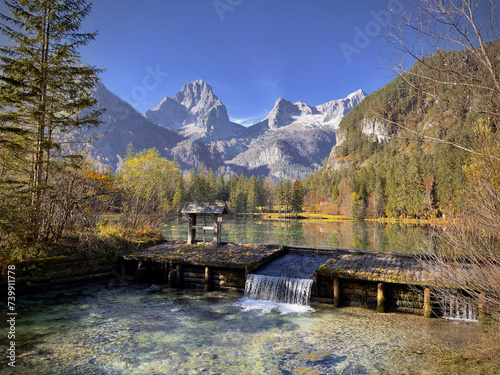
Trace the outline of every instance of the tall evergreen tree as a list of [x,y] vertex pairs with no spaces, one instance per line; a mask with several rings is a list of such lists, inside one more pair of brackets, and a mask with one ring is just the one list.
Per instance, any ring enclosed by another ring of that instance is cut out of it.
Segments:
[[293,212],[301,212],[304,200],[304,192],[302,186],[301,180],[298,178],[296,178],[291,188],[291,207]]
[[172,206],[176,213],[178,214],[186,200],[186,194],[184,186],[184,182],[182,176],[178,177],[174,195],[173,197]]
[[208,188],[207,197],[209,202],[213,202],[217,199],[216,184],[216,179],[215,174],[212,168],[210,168],[208,172],[207,179],[207,184]]
[[258,204],[259,198],[259,193],[258,189],[257,180],[253,174],[252,177],[248,180],[247,185],[247,197],[246,201],[247,207],[247,211],[251,213],[252,214],[254,213]]
[[49,191],[50,177],[53,170],[55,161],[60,161],[69,156],[64,144],[69,136],[77,134],[80,128],[97,125],[100,112],[95,110],[87,110],[96,103],[91,96],[91,90],[98,81],[97,75],[100,70],[81,63],[78,48],[87,44],[95,38],[96,33],[81,33],[80,29],[83,19],[90,13],[91,5],[84,0],[36,0],[31,1],[11,0],[5,2],[11,15],[0,14],[0,32],[9,38],[10,45],[0,47],[0,122],[3,132],[16,135],[16,144],[22,147],[23,151],[18,162],[17,174],[10,178],[21,183],[27,188],[20,192],[28,212],[24,212],[26,219],[25,239],[32,243],[40,239],[47,227],[48,216],[46,211],[50,205],[50,195],[55,193]]
[[217,178],[215,184],[215,192],[216,200],[221,201],[226,201],[229,199],[229,195],[227,189],[227,185],[221,172]]
[[425,189],[424,189],[422,173],[418,154],[413,152],[410,156],[409,163],[407,169],[407,176],[408,174],[407,182],[405,186],[405,204],[408,214],[416,217],[424,211],[425,207]]

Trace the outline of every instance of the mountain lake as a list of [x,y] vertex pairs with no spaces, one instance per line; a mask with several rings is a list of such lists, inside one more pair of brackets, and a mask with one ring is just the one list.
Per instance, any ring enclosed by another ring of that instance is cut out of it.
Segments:
[[[415,374],[429,369],[436,349],[462,346],[475,341],[479,331],[478,323],[440,319],[426,319],[420,316],[391,313],[382,314],[367,309],[348,307],[337,309],[329,305],[311,303],[308,307],[250,300],[239,294],[170,289],[159,285],[136,284],[116,289],[97,284],[76,288],[19,297],[16,307],[16,369],[3,365],[0,374],[293,374]],[[340,222],[272,221],[246,217],[223,217],[223,241],[255,243],[269,243],[326,248],[333,247],[412,253],[419,250],[416,244],[437,246],[430,230],[417,226],[349,221]],[[180,217],[165,224],[164,233],[167,238],[184,239],[187,235],[187,218]],[[0,340],[3,347],[9,344],[5,334]]]

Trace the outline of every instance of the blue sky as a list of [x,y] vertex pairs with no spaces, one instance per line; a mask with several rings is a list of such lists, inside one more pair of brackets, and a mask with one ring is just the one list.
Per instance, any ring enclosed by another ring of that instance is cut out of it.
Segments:
[[[278,98],[318,105],[333,99],[340,99],[359,89],[369,93],[378,89],[395,76],[380,58],[380,54],[390,54],[390,48],[377,38],[377,25],[384,23],[389,15],[387,11],[397,1],[359,0],[343,1],[321,0],[306,1],[289,0],[95,0],[92,13],[85,21],[82,31],[100,30],[97,40],[81,50],[83,62],[107,69],[100,77],[110,90],[135,106],[141,113],[157,104],[165,95],[172,96],[185,84],[193,80],[202,79],[208,82],[225,105],[231,118],[248,125],[257,122],[267,115]],[[364,40],[358,36],[360,30],[365,34]],[[6,11],[2,3],[0,11]]]

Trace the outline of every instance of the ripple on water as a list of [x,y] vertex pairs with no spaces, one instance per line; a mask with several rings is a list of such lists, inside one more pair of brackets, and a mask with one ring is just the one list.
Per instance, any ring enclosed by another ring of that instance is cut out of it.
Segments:
[[[429,361],[436,338],[447,345],[465,343],[477,332],[477,324],[447,321],[435,319],[429,320],[412,315],[378,314],[373,311],[355,308],[334,309],[323,305],[315,305],[307,311],[283,311],[276,306],[260,309],[248,308],[248,301],[231,295],[216,293],[179,292],[158,287],[133,286],[123,289],[108,290],[98,287],[53,295],[49,300],[46,296],[23,297],[18,311],[20,318],[17,326],[18,372],[44,374],[218,374],[298,374],[384,374],[388,373],[409,374],[425,368]],[[39,300],[48,302],[45,309]],[[3,368],[0,374],[10,373]]]

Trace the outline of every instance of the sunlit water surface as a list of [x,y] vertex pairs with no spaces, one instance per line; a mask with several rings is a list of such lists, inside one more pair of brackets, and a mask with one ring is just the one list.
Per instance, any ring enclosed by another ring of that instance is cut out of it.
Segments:
[[[384,223],[372,221],[345,221],[330,222],[326,221],[284,220],[279,221],[247,216],[242,217],[224,216],[222,227],[222,240],[226,242],[281,244],[292,246],[303,246],[325,248],[337,248],[354,249],[403,253],[416,253],[426,249],[445,246],[436,237],[434,232],[428,227],[395,223]],[[188,218],[180,214],[179,218],[170,219],[163,228],[163,234],[169,239],[187,239]],[[203,239],[203,231],[197,231],[197,239]],[[206,231],[206,240],[211,241],[213,235]],[[206,218],[207,225],[211,224],[212,218]],[[203,218],[198,218],[198,223],[203,223]]]
[[[236,295],[213,292],[204,294],[194,291],[178,291],[157,286],[135,285],[126,288],[107,289],[102,286],[93,286],[33,296],[20,297],[16,329],[16,373],[23,374],[410,374],[428,368],[436,345],[462,345],[474,339],[478,328],[477,324],[433,319],[401,314],[379,314],[370,310],[354,308],[335,309],[329,306],[313,304],[309,307],[256,302]],[[11,369],[3,366],[0,374],[12,373]]]

